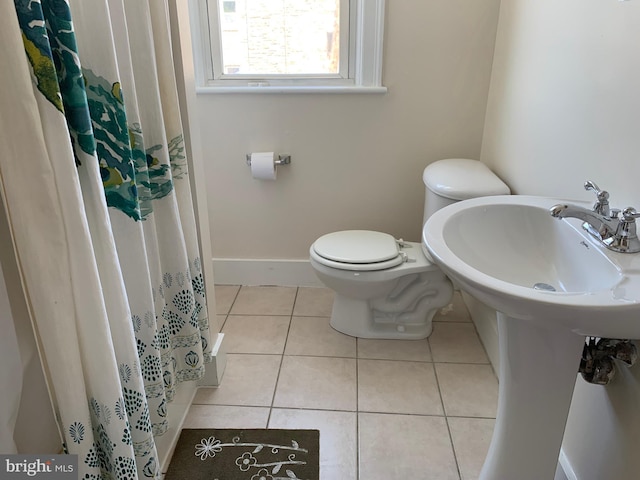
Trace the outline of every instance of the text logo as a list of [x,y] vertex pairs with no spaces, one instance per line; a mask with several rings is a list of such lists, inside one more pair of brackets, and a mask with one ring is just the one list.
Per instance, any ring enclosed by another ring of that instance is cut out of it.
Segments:
[[19,480],[26,479],[49,480],[78,480],[78,460],[77,455],[19,455],[0,455],[0,480]]

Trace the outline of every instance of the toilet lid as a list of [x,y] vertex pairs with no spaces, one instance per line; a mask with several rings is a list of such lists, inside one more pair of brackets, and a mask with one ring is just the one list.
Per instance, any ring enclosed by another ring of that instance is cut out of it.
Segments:
[[368,264],[392,261],[398,258],[401,264],[400,252],[398,244],[394,237],[386,233],[363,230],[351,230],[329,233],[319,238],[313,245],[313,249],[319,256],[331,261],[350,264]]
[[510,194],[510,188],[484,164],[477,160],[453,158],[437,161],[427,166],[423,173],[423,180],[427,188],[438,195],[453,200],[462,200],[484,196]]

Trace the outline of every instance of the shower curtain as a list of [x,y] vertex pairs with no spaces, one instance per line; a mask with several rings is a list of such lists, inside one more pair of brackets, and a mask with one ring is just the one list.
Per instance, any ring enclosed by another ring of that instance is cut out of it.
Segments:
[[178,382],[200,379],[211,354],[205,294],[172,59],[166,0],[16,0],[0,3],[0,58],[3,68],[0,96],[0,191],[4,199],[25,292],[29,302],[66,451],[77,455],[81,479],[161,478],[154,439],[168,429],[167,402],[171,402]]
[[0,453],[16,453],[17,449],[14,441],[13,434],[17,418],[20,401],[20,393],[22,389],[23,371],[18,340],[14,325],[14,321],[6,288],[2,269],[0,265],[0,332],[0,352],[5,362],[4,368],[0,369],[0,385],[11,385],[12,388],[0,388]]

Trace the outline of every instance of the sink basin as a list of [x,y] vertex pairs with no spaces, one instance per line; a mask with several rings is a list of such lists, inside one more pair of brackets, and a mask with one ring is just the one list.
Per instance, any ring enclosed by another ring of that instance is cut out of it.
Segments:
[[495,309],[509,315],[523,319],[539,317],[539,321],[563,325],[575,333],[612,338],[640,338],[640,254],[617,253],[606,249],[581,228],[581,221],[574,219],[559,220],[549,215],[549,208],[562,200],[552,198],[514,195],[478,198],[454,204],[435,213],[429,220],[423,232],[424,243],[436,263],[464,289]]
[[640,254],[615,253],[602,246],[581,227],[582,222],[576,219],[555,219],[548,212],[553,205],[567,202],[560,199],[516,195],[477,198],[452,204],[434,213],[423,229],[423,244],[433,259],[460,288],[497,311],[500,357],[500,374],[498,411],[491,445],[479,480],[544,480],[553,478],[586,336],[633,339],[640,339]]

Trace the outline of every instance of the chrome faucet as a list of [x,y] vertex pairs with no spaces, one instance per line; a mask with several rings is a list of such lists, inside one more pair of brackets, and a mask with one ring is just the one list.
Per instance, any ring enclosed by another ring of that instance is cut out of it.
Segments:
[[581,226],[610,250],[623,253],[640,253],[640,241],[637,236],[636,219],[640,217],[640,213],[630,206],[622,211],[618,209],[609,209],[609,193],[600,189],[593,181],[588,181],[584,184],[585,190],[593,190],[597,196],[597,200],[592,210],[580,206],[565,204],[557,204],[550,208],[551,215],[556,218],[577,218],[585,223]]

